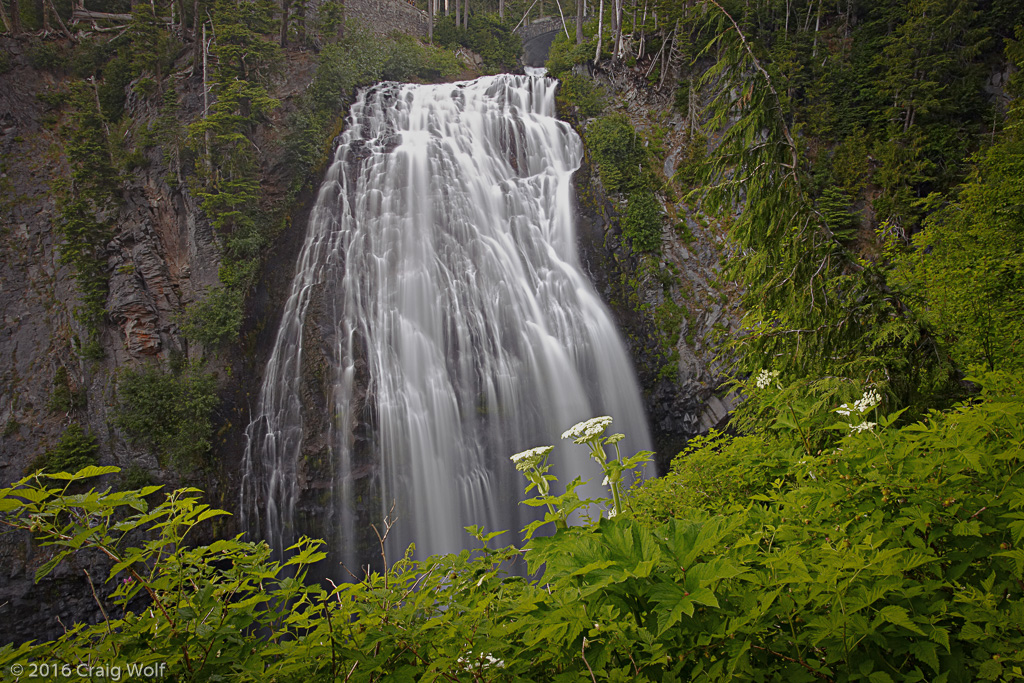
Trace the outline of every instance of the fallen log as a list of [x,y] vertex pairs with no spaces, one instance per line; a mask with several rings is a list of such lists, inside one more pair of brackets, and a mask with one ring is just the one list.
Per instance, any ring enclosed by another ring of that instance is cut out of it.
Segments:
[[84,7],[75,7],[72,13],[72,23],[76,23],[84,21],[91,22],[100,21],[127,22],[132,20],[132,14],[98,12],[85,9]]

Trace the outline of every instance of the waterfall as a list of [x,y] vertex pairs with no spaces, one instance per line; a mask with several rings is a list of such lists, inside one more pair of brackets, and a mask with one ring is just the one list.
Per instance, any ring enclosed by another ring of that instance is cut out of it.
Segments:
[[[526,481],[508,461],[511,453],[556,442],[562,431],[581,419],[606,414],[615,418],[610,432],[625,432],[624,456],[650,445],[635,374],[612,319],[580,267],[576,253],[572,177],[582,158],[582,142],[569,125],[554,118],[554,81],[545,77],[501,75],[460,83],[436,85],[381,84],[363,92],[354,104],[311,215],[255,414],[246,434],[241,509],[243,528],[280,550],[303,534],[326,539],[349,568],[363,561],[377,539],[364,528],[388,515],[397,521],[386,541],[390,559],[415,541],[417,558],[469,547],[466,525],[518,532],[536,512],[519,504]],[[561,442],[550,458],[561,482],[580,476],[590,481],[580,495],[602,497],[601,472],[582,447]]]

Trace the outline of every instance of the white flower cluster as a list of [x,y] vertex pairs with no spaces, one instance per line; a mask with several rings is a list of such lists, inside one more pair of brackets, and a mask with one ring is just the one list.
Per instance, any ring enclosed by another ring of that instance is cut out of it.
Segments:
[[464,657],[459,657],[457,662],[465,672],[475,668],[484,668],[497,667],[501,668],[505,667],[504,661],[496,658],[488,653],[483,653],[481,659],[473,660],[469,660]]
[[756,379],[756,385],[758,389],[766,389],[772,382],[772,381],[778,378],[780,374],[778,370],[762,370],[758,375]]
[[864,422],[857,425],[850,426],[851,432],[858,433],[864,431],[869,430],[875,427],[877,423],[873,422]]
[[518,471],[525,472],[532,468],[539,466],[544,460],[547,455],[553,450],[553,446],[533,448],[513,455],[510,458]]
[[601,416],[592,418],[583,422],[579,422],[561,435],[562,440],[572,438],[574,443],[581,444],[597,436],[601,435],[604,431],[612,422],[612,418],[608,416]]
[[855,402],[852,407],[844,402],[835,412],[843,416],[850,416],[853,411],[863,414],[869,411],[881,403],[881,398],[877,391],[873,389],[869,389],[862,394],[862,398]]

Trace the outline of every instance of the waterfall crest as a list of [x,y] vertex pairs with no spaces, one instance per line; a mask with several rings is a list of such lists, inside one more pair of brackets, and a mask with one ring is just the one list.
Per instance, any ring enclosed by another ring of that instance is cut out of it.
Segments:
[[[458,551],[470,544],[464,526],[477,523],[490,530],[519,530],[535,513],[519,505],[525,482],[508,461],[511,453],[556,442],[561,432],[579,420],[602,414],[614,416],[612,430],[626,433],[623,453],[649,447],[649,437],[635,374],[611,317],[577,263],[571,178],[582,157],[582,143],[569,125],[554,118],[554,81],[543,77],[500,75],[462,83],[435,85],[381,84],[363,92],[355,103],[316,202],[262,386],[257,412],[247,430],[241,505],[243,528],[280,550],[303,534],[326,539],[350,568],[363,561],[359,527],[388,513],[397,521],[388,538],[389,558],[401,554],[411,541],[417,544],[416,556]],[[560,444],[551,458],[563,483],[578,475],[591,481],[580,495],[602,496],[599,470],[580,446]]]

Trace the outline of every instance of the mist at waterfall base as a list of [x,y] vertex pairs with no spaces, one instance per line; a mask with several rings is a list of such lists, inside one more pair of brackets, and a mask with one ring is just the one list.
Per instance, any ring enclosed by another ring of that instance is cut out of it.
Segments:
[[[462,83],[433,85],[381,84],[362,92],[354,104],[315,205],[247,437],[240,508],[243,526],[252,539],[265,538],[278,553],[304,535],[326,540],[332,566],[358,567],[381,562],[372,524],[382,533],[385,514],[395,522],[385,540],[388,559],[394,561],[414,542],[416,559],[480,545],[463,528],[479,524],[488,531],[511,530],[497,541],[510,544],[539,510],[521,505],[526,480],[511,464],[509,455],[535,446],[558,444],[550,459],[561,486],[578,476],[590,482],[579,490],[582,497],[605,497],[601,471],[583,446],[558,441],[561,433],[578,421],[602,414],[615,418],[609,432],[624,432],[623,456],[649,447],[649,434],[634,371],[612,319],[580,267],[576,253],[572,175],[582,160],[582,142],[569,125],[554,118],[555,81],[541,76],[499,75]],[[309,377],[323,379],[314,392]]]

